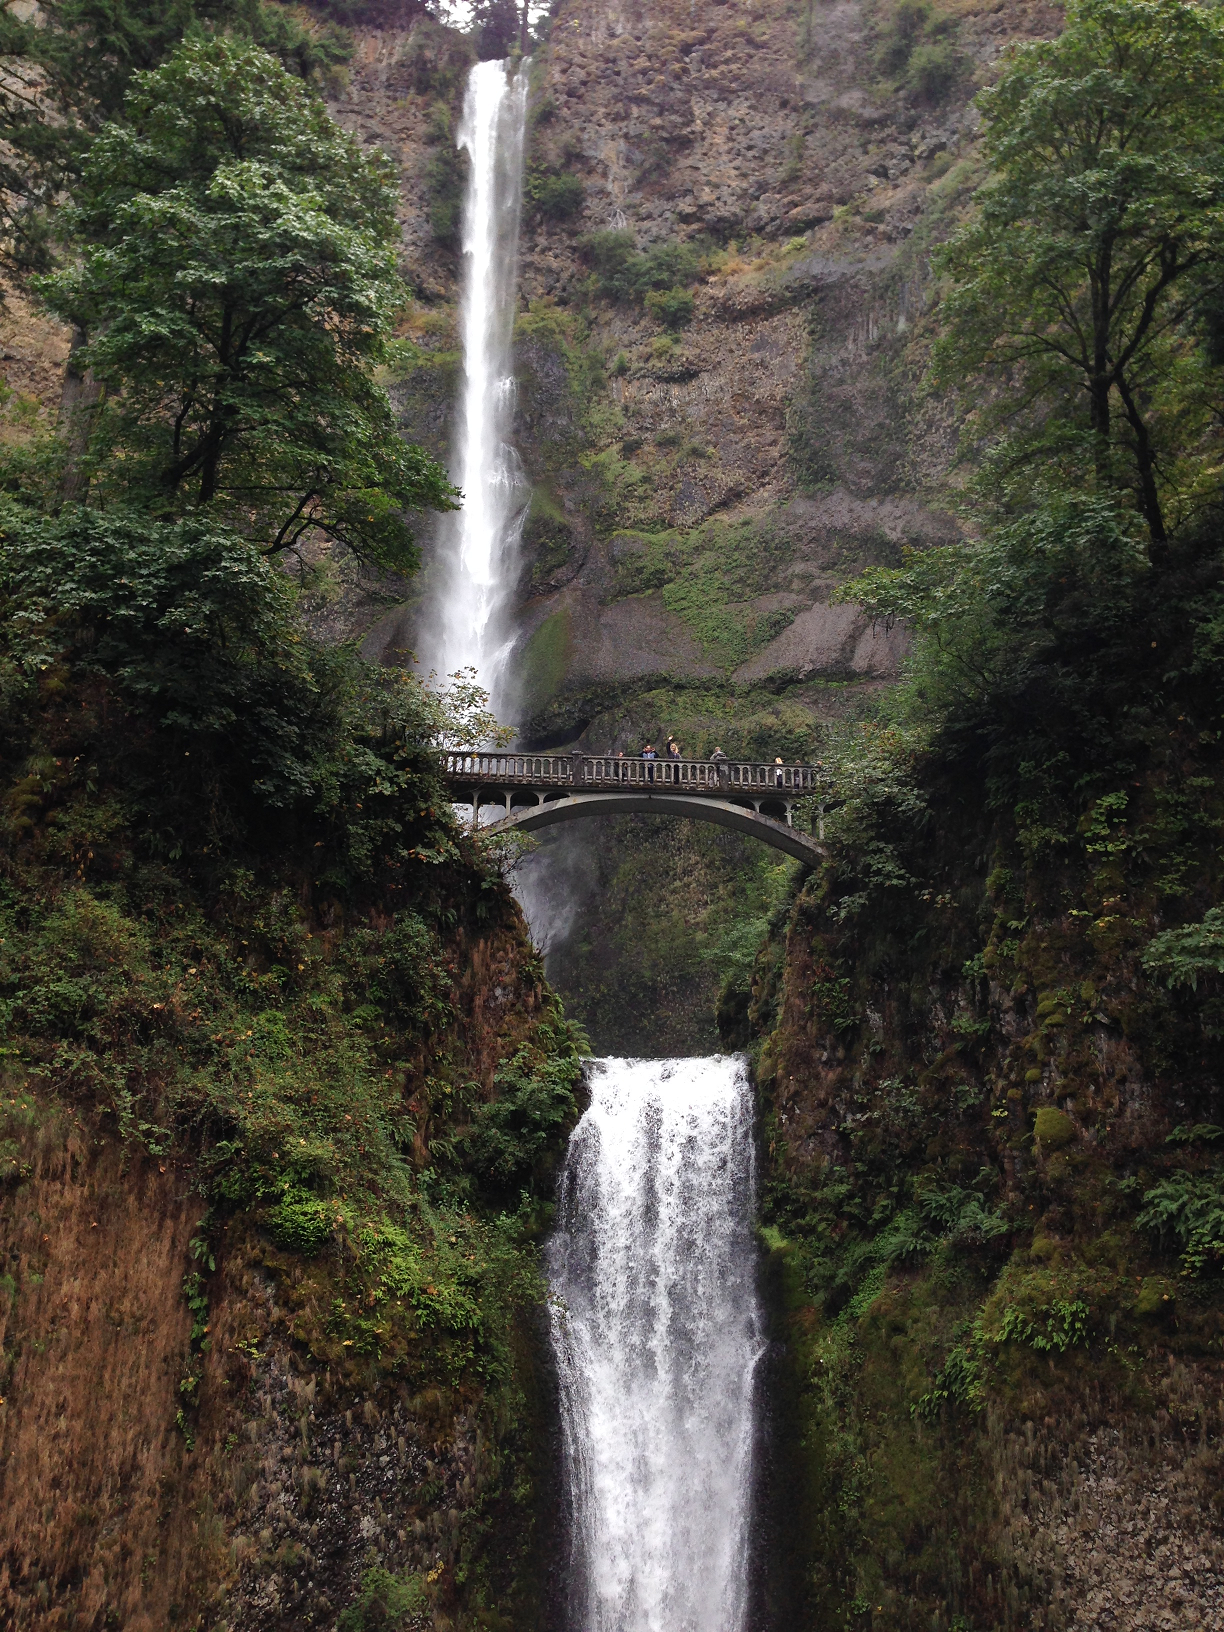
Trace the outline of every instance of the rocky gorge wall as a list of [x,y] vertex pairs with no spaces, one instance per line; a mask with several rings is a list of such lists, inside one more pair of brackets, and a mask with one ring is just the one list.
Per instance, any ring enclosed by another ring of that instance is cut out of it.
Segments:
[[[1047,5],[908,7],[767,0],[709,6],[699,19],[682,0],[640,6],[589,0],[554,7],[533,64],[516,354],[519,401],[515,440],[532,485],[518,596],[518,724],[525,742],[633,750],[673,732],[687,753],[812,758],[825,720],[857,715],[896,672],[904,634],[871,626],[853,606],[830,604],[830,590],[859,567],[956,534],[949,475],[958,428],[919,393],[930,246],[947,230],[975,177],[973,93],[1007,39],[1051,32],[1059,14]],[[684,839],[679,857],[668,825],[628,819],[541,841],[546,854],[524,867],[525,889],[550,945],[550,970],[601,1048],[626,1047],[615,948],[663,936],[668,954],[643,989],[677,1049],[710,1046],[714,1000],[739,920],[768,910],[769,867],[750,845]],[[450,153],[469,47],[425,19],[409,33],[362,31],[338,115],[401,163],[407,273],[416,290],[393,388],[406,433],[446,455],[458,376],[456,228],[463,171]],[[409,602],[391,610],[338,593],[339,623],[364,630],[368,652],[409,651],[430,584],[426,573]],[[600,266],[599,235],[615,233],[692,304],[672,313],[662,288],[632,290]],[[578,884],[582,911],[548,910],[550,872]]]
[[1197,916],[1220,889],[1215,833],[1222,785],[1210,688],[1161,698],[1154,660],[1136,686],[1155,723],[1123,790],[1076,823],[1033,828],[1034,804],[1004,808],[972,774],[914,773],[925,815],[911,825],[896,808],[877,836],[900,866],[889,885],[865,886],[861,844],[841,848],[830,816],[831,858],[797,889],[756,966],[747,1021],[726,1040],[752,1039],[764,1112],[763,1208],[782,1350],[771,1398],[780,1423],[782,1557],[777,1589],[787,1623],[907,1628],[1190,1629],[1224,1624],[1224,1544],[1220,1508],[1224,1310],[1218,1251],[1190,1245],[1189,1208],[1219,1194],[1213,1155],[1221,1124],[1219,990],[1157,979],[1143,952],[1159,924]]
[[[226,1204],[209,1180],[235,1139],[197,1155],[163,1128],[156,1135],[79,1092],[44,1041],[8,1027],[0,1116],[0,1615],[13,1628],[264,1628],[542,1625],[550,1556],[551,1412],[529,1221],[498,1226],[478,1207],[457,1212],[445,1186],[423,1187],[396,1227],[374,1218],[351,1180],[319,1221],[278,1226],[276,1212]],[[453,949],[455,1016],[445,1044],[426,1051],[401,1090],[411,1100],[417,1171],[454,1160],[454,1093],[493,1092],[497,1068],[548,1033],[551,1005],[510,906],[506,924]],[[200,1016],[182,998],[212,1008],[211,983],[225,978],[212,961],[164,1003],[190,1050]],[[255,1094],[268,1095],[269,1074],[298,1055],[293,1011],[272,1056],[240,1041]],[[20,1008],[31,987],[28,945],[9,922],[0,977]],[[356,1116],[362,1138],[379,1138],[351,1076],[325,1131],[339,1141]],[[90,949],[65,948],[65,978],[89,983]],[[288,1160],[286,1106],[260,1112]],[[138,966],[122,972],[136,987],[157,978]]]

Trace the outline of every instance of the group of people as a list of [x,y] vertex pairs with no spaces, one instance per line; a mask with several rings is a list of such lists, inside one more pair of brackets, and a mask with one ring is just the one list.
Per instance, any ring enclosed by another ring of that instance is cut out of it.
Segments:
[[[646,780],[651,781],[681,781],[680,764],[685,759],[680,745],[674,737],[669,737],[662,760],[653,743],[645,742],[638,757],[647,763]],[[780,756],[774,759],[774,778],[778,787],[784,786],[784,762]],[[728,755],[716,745],[709,757],[710,763],[719,766],[728,763]],[[626,756],[622,749],[615,754],[618,761],[626,761]],[[623,780],[628,780],[627,767],[619,773]],[[720,771],[720,780],[725,780],[727,774]]]

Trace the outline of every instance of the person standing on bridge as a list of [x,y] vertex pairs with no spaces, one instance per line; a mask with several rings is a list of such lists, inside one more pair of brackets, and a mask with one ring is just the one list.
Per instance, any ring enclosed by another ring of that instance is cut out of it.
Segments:
[[784,763],[781,757],[776,757],[774,762],[775,770],[774,777],[776,786],[780,788],[784,786]]
[[710,756],[711,762],[723,762],[727,761],[727,756],[720,746],[716,746]]
[[667,749],[667,756],[670,763],[669,772],[669,779],[674,782],[679,782],[680,778],[679,763],[683,757],[681,747],[674,738],[669,738]]
[[646,743],[641,752],[641,758],[647,762],[646,777],[647,781],[653,782],[655,777],[654,763],[657,759],[656,751],[651,743]]
[[616,756],[616,763],[614,767],[615,776],[618,781],[623,781],[627,780],[628,774],[627,766],[625,763],[625,754],[623,750],[618,750]]

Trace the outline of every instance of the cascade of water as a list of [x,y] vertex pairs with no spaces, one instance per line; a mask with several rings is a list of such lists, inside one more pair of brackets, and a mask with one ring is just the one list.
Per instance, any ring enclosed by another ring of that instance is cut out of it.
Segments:
[[498,712],[507,709],[507,661],[514,636],[505,615],[517,568],[526,484],[520,463],[508,439],[514,403],[512,348],[529,60],[524,60],[513,73],[505,62],[479,62],[470,72],[457,141],[470,158],[461,237],[464,259],[461,310],[464,374],[452,473],[464,496],[461,510],[443,520],[440,543],[440,579],[432,623],[420,643],[432,666],[445,676],[471,667]]
[[554,1347],[560,1378],[564,1454],[573,1521],[576,1632],[742,1632],[747,1608],[748,1538],[754,1428],[754,1372],[764,1349],[756,1288],[751,1220],[754,1184],[750,1092],[741,1060],[718,1058],[644,1061],[604,1060],[592,1065],[592,1101],[571,1139],[562,1179],[558,1227],[548,1249]]

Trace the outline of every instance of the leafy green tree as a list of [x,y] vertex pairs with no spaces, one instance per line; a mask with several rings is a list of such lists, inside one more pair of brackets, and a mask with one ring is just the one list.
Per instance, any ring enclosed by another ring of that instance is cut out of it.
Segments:
[[480,60],[497,60],[507,57],[516,44],[526,44],[527,23],[526,0],[520,9],[519,0],[473,0],[471,8],[471,25],[476,37],[477,53]]
[[412,675],[363,661],[351,648],[313,639],[300,623],[298,590],[290,577],[209,512],[164,521],[119,504],[102,509],[67,503],[55,516],[41,516],[7,498],[0,501],[0,756],[10,767],[25,761],[35,743],[73,779],[119,790],[147,844],[163,855],[210,846],[273,851],[289,842],[301,823],[325,825],[352,875],[368,871],[373,858],[407,851],[412,823],[448,806],[434,779],[435,749],[494,729],[483,692],[462,677],[440,694]]
[[105,122],[120,115],[131,75],[157,67],[191,31],[233,29],[273,52],[294,74],[311,81],[351,56],[351,40],[333,25],[313,26],[283,8],[256,0],[45,0],[34,14],[9,2],[0,7],[0,54],[6,65],[0,89],[0,257],[16,272],[47,264],[51,246],[49,212],[54,199],[73,184],[92,139]]
[[1003,468],[1013,470],[1033,453],[1033,426],[1050,456],[1058,449],[1073,477],[1129,488],[1146,526],[1154,559],[1166,551],[1169,502],[1182,503],[1216,459],[1200,457],[1217,439],[1197,325],[1203,307],[1221,287],[1224,228],[1224,27],[1215,9],[1168,0],[1074,0],[1059,39],[1016,47],[995,86],[977,99],[986,123],[985,151],[995,175],[977,194],[972,218],[944,249],[938,263],[953,285],[942,309],[948,332],[936,351],[935,382],[960,383],[983,372],[1000,381],[993,411],[1029,426],[1004,446]]
[[116,493],[168,515],[211,505],[269,552],[291,548],[318,529],[380,567],[407,572],[418,559],[406,511],[450,505],[452,492],[441,466],[398,436],[388,398],[375,377],[404,290],[396,272],[396,194],[388,164],[364,154],[298,81],[264,51],[242,39],[218,37],[189,40],[159,70],[136,76],[125,103],[125,122],[108,125],[91,149],[67,222],[81,248],[75,265],[41,282],[50,306],[92,337],[79,360],[106,388],[87,454],[95,499]]

